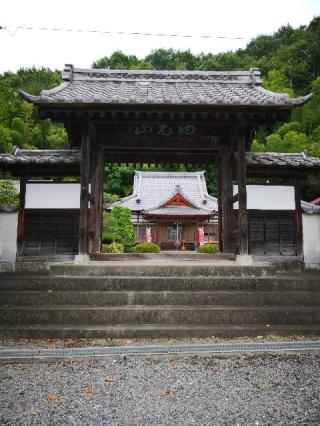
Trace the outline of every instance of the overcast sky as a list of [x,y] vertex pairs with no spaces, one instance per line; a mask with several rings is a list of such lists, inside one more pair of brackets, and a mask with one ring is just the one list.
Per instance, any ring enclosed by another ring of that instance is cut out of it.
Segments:
[[[72,63],[77,67],[90,67],[94,61],[117,50],[143,57],[153,49],[159,48],[190,49],[193,53],[210,52],[215,53],[244,47],[250,39],[260,34],[271,34],[281,26],[289,23],[294,27],[308,24],[313,17],[320,14],[320,0],[166,0],[53,0],[1,0],[0,17],[0,25],[9,29],[0,31],[0,72],[26,67],[48,67],[54,69],[61,69],[65,63]],[[147,37],[128,35],[110,35],[31,30],[17,30],[18,26],[94,29],[110,31],[193,34],[194,38]],[[226,39],[205,39],[195,36],[200,34],[209,34],[230,37]],[[235,40],[231,37],[243,37],[243,40]]]

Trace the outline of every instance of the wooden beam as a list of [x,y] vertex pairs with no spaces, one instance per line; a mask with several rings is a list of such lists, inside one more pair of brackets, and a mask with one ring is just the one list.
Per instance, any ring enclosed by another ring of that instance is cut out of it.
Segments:
[[18,219],[17,232],[17,258],[22,255],[23,251],[23,246],[25,218],[25,208],[26,188],[26,184],[28,180],[27,175],[23,174],[20,179],[19,205]]
[[246,141],[245,135],[242,129],[239,132],[237,142],[237,171],[238,193],[238,203],[239,205],[238,222],[239,254],[242,255],[248,255],[248,229],[247,206],[246,176],[246,161],[245,157]]
[[80,188],[80,203],[79,226],[79,255],[83,255],[88,254],[88,223],[89,225],[88,216],[89,190],[90,166],[90,136],[89,125],[84,125],[82,132],[81,155],[81,165]]
[[296,254],[298,255],[302,255],[303,251],[303,229],[302,218],[301,197],[301,191],[300,180],[296,178],[295,178],[294,182],[295,198],[295,215],[296,237]]

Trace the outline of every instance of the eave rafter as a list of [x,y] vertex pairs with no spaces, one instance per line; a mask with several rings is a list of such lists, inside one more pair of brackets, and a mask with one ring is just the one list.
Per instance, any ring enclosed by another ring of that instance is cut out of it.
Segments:
[[90,105],[72,105],[72,107],[63,105],[50,106],[47,107],[39,106],[39,115],[41,119],[45,119],[49,118],[55,121],[59,121],[64,122],[87,119],[99,124],[109,122],[113,123],[127,121],[135,122],[141,120],[152,123],[162,121],[166,122],[177,121],[193,121],[215,123],[231,123],[240,122],[245,119],[248,123],[265,124],[272,123],[276,121],[286,121],[290,120],[291,114],[291,108],[253,108],[249,107],[229,108],[204,108],[200,106],[196,108],[180,106],[180,107],[159,106],[158,108],[145,106],[144,108],[137,106],[133,107],[129,105],[121,108],[117,105],[112,107],[108,106],[98,107]]

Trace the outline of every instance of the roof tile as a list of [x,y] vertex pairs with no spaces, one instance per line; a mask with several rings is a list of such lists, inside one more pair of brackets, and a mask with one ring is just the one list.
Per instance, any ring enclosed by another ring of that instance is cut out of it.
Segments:
[[56,88],[42,91],[39,96],[34,96],[21,91],[22,96],[29,101],[38,104],[77,103],[92,103],[115,104],[119,103],[144,104],[178,104],[233,105],[246,105],[263,106],[274,105],[289,106],[300,105],[309,99],[311,95],[297,99],[291,99],[289,95],[272,92],[261,87],[260,74],[258,70],[224,72],[206,71],[176,71],[112,70],[84,69],[76,69],[71,66],[66,66],[63,76],[64,82]]

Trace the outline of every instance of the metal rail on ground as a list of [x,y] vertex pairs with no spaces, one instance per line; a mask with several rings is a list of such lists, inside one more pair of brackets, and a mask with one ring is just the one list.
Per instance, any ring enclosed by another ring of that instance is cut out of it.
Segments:
[[101,347],[69,348],[53,349],[4,349],[0,350],[0,363],[52,361],[61,361],[85,358],[89,358],[121,356],[179,355],[196,355],[211,354],[244,352],[244,353],[267,352],[307,351],[314,350],[320,350],[320,340],[315,341],[303,341],[259,343],[240,343],[218,344],[202,344],[172,345],[129,346]]

